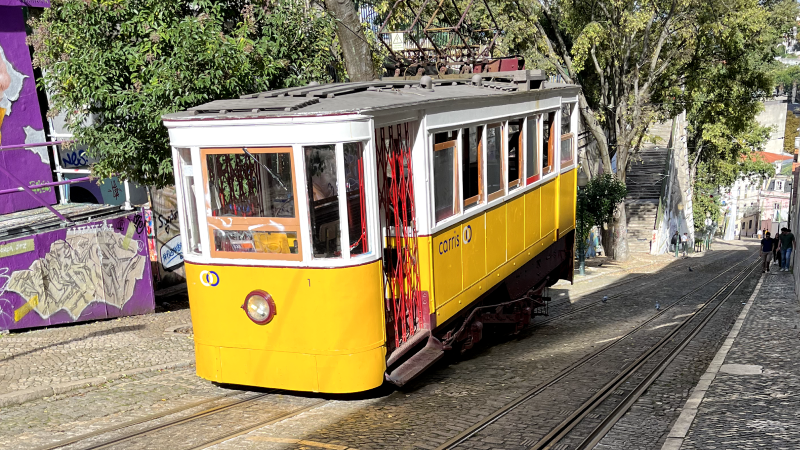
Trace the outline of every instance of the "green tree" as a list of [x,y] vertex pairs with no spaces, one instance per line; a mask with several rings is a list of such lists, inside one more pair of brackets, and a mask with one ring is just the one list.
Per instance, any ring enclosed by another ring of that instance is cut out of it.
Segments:
[[618,213],[620,204],[627,194],[627,186],[618,180],[610,174],[601,174],[589,180],[586,186],[580,189],[577,196],[576,214],[577,236],[578,243],[585,243],[592,227],[596,226],[600,227],[611,222],[615,214]]
[[[763,132],[753,120],[759,109],[759,103],[771,90],[772,61],[783,34],[793,26],[799,9],[795,0],[658,0],[643,3],[635,0],[488,0],[475,3],[467,16],[473,30],[494,23],[502,32],[498,37],[495,56],[522,54],[529,67],[542,68],[584,88],[578,99],[583,123],[596,140],[598,153],[606,173],[611,173],[611,158],[616,156],[618,171],[613,175],[623,184],[631,163],[644,142],[652,140],[647,129],[656,121],[669,119],[686,109],[691,121],[703,121],[692,131],[700,148],[713,144],[719,146],[708,150],[710,160],[719,157],[733,164]],[[613,240],[605,249],[614,259],[628,258],[626,209],[620,207],[620,214],[613,222]],[[452,22],[467,2],[436,13],[434,20]],[[720,146],[725,138],[735,140],[735,146]],[[718,118],[733,115],[720,126]]]
[[162,186],[173,183],[171,156],[167,132],[161,122],[161,116],[213,100],[266,90],[303,84],[309,81],[330,81],[335,73],[341,70],[333,21],[315,8],[308,9],[304,0],[261,1],[231,0],[220,2],[208,0],[52,0],[52,6],[30,22],[33,32],[30,40],[34,50],[34,64],[44,70],[43,86],[51,95],[51,116],[65,111],[68,127],[77,141],[88,145],[88,153],[99,161],[91,168],[96,176],[105,177],[115,174],[147,185]]

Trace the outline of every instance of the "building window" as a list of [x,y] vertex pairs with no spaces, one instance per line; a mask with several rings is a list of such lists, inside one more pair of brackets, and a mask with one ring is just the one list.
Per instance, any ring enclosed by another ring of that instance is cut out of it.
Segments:
[[539,172],[538,157],[539,147],[538,132],[539,116],[532,116],[527,119],[526,136],[526,147],[525,160],[527,183],[529,184],[539,179]]
[[492,124],[487,126],[487,148],[486,152],[487,170],[487,188],[488,200],[490,201],[500,197],[504,194],[504,172],[503,167],[504,163],[503,150],[502,124]]
[[334,145],[304,147],[304,154],[308,195],[312,254],[314,258],[336,258],[341,257],[340,226],[340,217],[336,153]]
[[459,212],[458,173],[456,153],[457,144],[456,131],[441,132],[434,135],[434,146],[433,165],[435,218],[437,222],[441,221],[454,215]]
[[523,170],[523,164],[522,151],[523,145],[522,134],[524,119],[513,120],[508,122],[508,166],[507,174],[509,190],[515,189],[521,185]]

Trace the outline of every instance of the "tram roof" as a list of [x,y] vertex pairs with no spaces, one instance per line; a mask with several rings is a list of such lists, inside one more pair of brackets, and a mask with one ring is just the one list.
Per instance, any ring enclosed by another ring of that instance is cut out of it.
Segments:
[[[450,102],[463,99],[470,100],[548,91],[576,90],[578,85],[547,83],[545,73],[540,70],[520,70],[507,72],[495,72],[479,74],[449,75],[432,79],[432,89],[423,88],[420,77],[408,78],[397,77],[367,82],[357,82],[322,84],[313,83],[306,86],[281,89],[242,96],[238,99],[218,100],[191,108],[185,111],[163,115],[164,120],[183,120],[306,116],[349,114],[414,107],[432,106],[437,103]],[[480,83],[476,83],[472,78],[481,75]]]

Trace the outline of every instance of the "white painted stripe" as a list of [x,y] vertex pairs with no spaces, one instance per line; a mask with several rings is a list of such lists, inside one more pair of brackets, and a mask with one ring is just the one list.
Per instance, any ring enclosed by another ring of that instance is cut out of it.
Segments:
[[661,450],[680,450],[687,434],[697,415],[699,406],[703,400],[706,392],[719,371],[727,355],[740,331],[747,316],[759,292],[764,280],[763,274],[723,344],[693,390],[689,398],[686,402],[679,417],[673,426]]

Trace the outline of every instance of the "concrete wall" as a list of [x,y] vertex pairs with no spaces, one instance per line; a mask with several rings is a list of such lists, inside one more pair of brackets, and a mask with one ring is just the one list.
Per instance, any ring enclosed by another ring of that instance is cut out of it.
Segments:
[[775,153],[783,153],[785,126],[787,111],[787,104],[784,100],[766,101],[764,105],[765,109],[755,118],[761,126],[768,126],[773,128],[770,138],[765,147],[764,151]]
[[[688,233],[690,247],[693,246],[695,230],[693,220],[692,193],[688,158],[687,131],[685,112],[673,120],[672,132],[670,137],[667,176],[663,183],[657,219],[657,231],[656,240],[651,248],[651,254],[662,254],[669,251],[669,243],[672,236],[677,230],[681,234]],[[679,205],[683,205],[683,209],[679,209]]]

